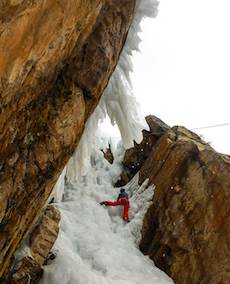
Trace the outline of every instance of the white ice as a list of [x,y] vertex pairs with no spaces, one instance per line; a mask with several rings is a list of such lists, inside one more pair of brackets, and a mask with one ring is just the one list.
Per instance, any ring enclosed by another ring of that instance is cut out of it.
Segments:
[[98,107],[104,110],[110,118],[112,125],[117,124],[125,147],[127,149],[133,147],[134,143],[134,139],[138,144],[143,140],[142,131],[144,129],[148,130],[149,128],[141,112],[140,105],[136,100],[133,91],[132,83],[130,77],[130,72],[133,72],[133,65],[131,60],[132,58],[133,51],[139,51],[139,44],[141,40],[138,34],[141,32],[140,24],[143,18],[148,17],[156,17],[158,10],[158,1],[154,0],[138,0],[136,3],[133,19],[126,41],[125,45],[122,51],[118,62],[116,68],[111,77],[108,85],[103,94]]
[[[60,232],[58,238],[51,250],[58,256],[51,264],[44,266],[44,274],[40,284],[88,284],[151,284],[149,283],[169,284],[173,282],[166,274],[154,266],[153,261],[141,253],[138,246],[141,236],[140,232],[142,225],[144,215],[151,202],[154,191],[154,186],[147,187],[147,181],[141,186],[138,185],[138,173],[135,177],[125,188],[130,198],[130,207],[129,214],[131,222],[127,224],[122,220],[123,207],[104,207],[99,204],[101,200],[116,200],[120,188],[113,187],[118,178],[122,169],[121,164],[124,152],[124,148],[122,142],[118,143],[114,155],[115,159],[112,165],[105,160],[101,151],[94,149],[90,160],[91,166],[86,176],[79,175],[78,180],[70,180],[66,183],[62,202],[54,204],[61,211]],[[103,143],[104,139],[97,138]],[[75,169],[68,168],[70,171]]]
[[139,34],[141,30],[140,24],[143,18],[148,17],[156,17],[158,10],[158,0],[137,0],[136,2],[134,14],[131,26],[128,33],[127,38],[116,67],[113,73],[97,107],[88,121],[80,142],[74,155],[71,159],[69,163],[75,170],[71,179],[73,179],[77,177],[79,173],[86,174],[89,166],[89,159],[92,149],[92,145],[94,137],[94,133],[98,131],[98,127],[108,114],[112,125],[117,125],[120,131],[124,146],[127,149],[133,147],[135,140],[138,144],[143,140],[142,130],[144,129],[148,130],[149,127],[141,112],[140,105],[136,100],[136,98],[133,93],[132,83],[130,77],[130,72],[133,72],[133,65],[131,60],[133,51],[139,51],[139,44],[141,41]]

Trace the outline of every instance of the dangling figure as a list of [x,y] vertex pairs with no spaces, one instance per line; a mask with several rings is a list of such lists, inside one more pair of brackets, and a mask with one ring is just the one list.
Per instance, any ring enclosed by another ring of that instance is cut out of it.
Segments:
[[100,203],[101,205],[110,206],[114,206],[123,205],[124,207],[124,209],[123,218],[125,222],[129,222],[128,212],[129,210],[129,198],[127,193],[126,193],[124,188],[121,188],[120,193],[118,196],[117,201],[115,202],[108,201],[104,201]]

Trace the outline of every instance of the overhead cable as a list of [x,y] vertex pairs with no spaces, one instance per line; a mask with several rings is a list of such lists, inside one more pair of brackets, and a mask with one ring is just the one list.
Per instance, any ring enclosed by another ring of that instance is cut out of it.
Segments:
[[224,124],[214,125],[202,127],[189,129],[192,130],[196,130],[210,128],[224,126],[230,125],[230,123],[225,123],[227,124]]

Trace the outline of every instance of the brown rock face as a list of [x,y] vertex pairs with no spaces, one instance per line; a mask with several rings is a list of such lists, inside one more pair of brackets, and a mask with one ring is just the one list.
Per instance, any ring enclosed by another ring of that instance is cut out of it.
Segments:
[[29,246],[31,255],[24,258],[20,261],[19,269],[12,275],[11,283],[21,283],[19,284],[28,283],[38,283],[38,280],[42,277],[43,271],[41,267],[45,262],[52,247],[57,238],[59,230],[58,224],[60,220],[60,213],[54,206],[48,205],[45,212],[42,217],[41,221],[35,228],[32,232],[30,238],[30,242]]
[[83,0],[49,0],[45,1],[41,0],[32,1],[22,0],[2,0],[0,4],[0,158],[0,200],[1,204],[0,213],[0,278],[12,255],[25,235],[34,223],[60,174],[65,165],[75,150],[83,132],[85,123],[93,112],[114,69],[125,41],[128,30],[131,23],[135,1],[117,0]]
[[142,232],[142,239],[140,243],[140,249],[144,254],[148,254],[158,267],[164,270],[177,283],[200,283],[205,284],[230,283],[230,266],[229,262],[230,254],[229,246],[230,224],[230,181],[229,177],[230,169],[230,159],[214,151],[209,145],[205,143],[195,134],[182,127],[174,127],[159,139],[140,171],[140,184],[148,177],[150,183],[156,186],[152,204],[145,217]]
[[124,185],[129,182],[140,169],[145,162],[149,154],[151,153],[152,149],[160,137],[164,135],[170,127],[158,118],[153,115],[150,115],[145,118],[149,126],[150,130],[149,131],[143,130],[143,141],[139,144],[135,143],[135,147],[126,150],[122,163],[124,167],[124,171],[121,176],[121,179],[115,184],[119,187]]
[[102,151],[104,154],[104,158],[111,164],[113,163],[114,159],[113,155],[111,151],[111,147],[109,144],[109,147],[106,151],[105,153]]

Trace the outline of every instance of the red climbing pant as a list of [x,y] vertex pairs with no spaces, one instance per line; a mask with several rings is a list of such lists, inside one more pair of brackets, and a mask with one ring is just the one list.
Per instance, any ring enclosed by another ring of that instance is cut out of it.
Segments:
[[125,199],[127,198],[122,198],[122,199],[115,202],[107,201],[109,207],[110,206],[116,206],[123,205],[124,207],[124,209],[123,218],[127,217],[125,218],[129,219],[128,215],[129,207],[129,200]]

